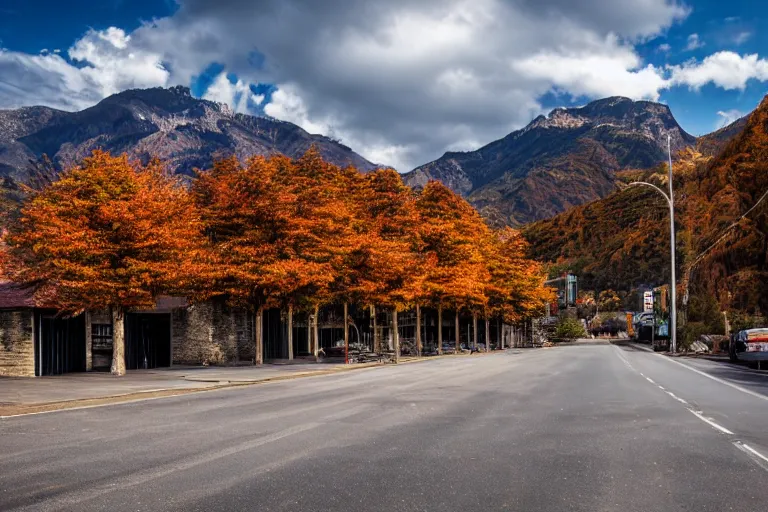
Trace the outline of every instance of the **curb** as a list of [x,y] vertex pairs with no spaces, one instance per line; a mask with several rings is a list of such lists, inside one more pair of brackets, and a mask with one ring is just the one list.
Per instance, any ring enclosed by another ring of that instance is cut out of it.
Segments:
[[[229,380],[182,377],[184,381],[214,384],[210,386],[187,388],[160,388],[152,390],[100,397],[69,400],[30,404],[6,405],[0,406],[0,420],[23,416],[78,409],[92,408],[125,403],[132,403],[190,394],[194,394],[226,389],[242,387],[312,377],[321,376],[388,366],[394,363],[373,362],[341,366],[325,369],[271,377],[255,380]],[[424,362],[437,359],[472,355],[474,354],[449,354],[451,355],[414,357],[399,361],[398,365]],[[503,353],[506,351],[492,351],[473,355],[486,356]]]
[[201,393],[225,389],[243,387],[308,377],[328,375],[336,373],[359,370],[382,366],[382,362],[328,369],[309,372],[303,372],[291,375],[283,375],[248,381],[226,381],[209,379],[191,380],[183,379],[189,382],[212,383],[220,383],[218,385],[190,388],[159,388],[154,390],[99,397],[30,404],[6,405],[0,406],[0,420],[22,416],[77,409],[93,408],[116,404],[131,403],[183,395]]

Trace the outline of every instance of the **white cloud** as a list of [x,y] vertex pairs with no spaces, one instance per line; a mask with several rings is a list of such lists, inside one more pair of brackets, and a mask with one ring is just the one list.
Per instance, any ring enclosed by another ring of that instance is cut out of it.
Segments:
[[6,108],[42,104],[66,110],[76,110],[88,107],[106,96],[131,88],[139,88],[168,85],[170,74],[161,61],[158,53],[129,47],[130,37],[121,29],[111,28],[104,31],[90,30],[67,51],[70,60],[79,62],[80,66],[76,66],[66,60],[57,52],[32,55],[0,49],[0,108]]
[[279,119],[291,122],[300,126],[310,133],[323,134],[327,134],[332,130],[333,120],[329,118],[317,119],[310,119],[308,108],[303,100],[298,87],[294,84],[284,84],[272,94],[272,101],[264,106],[264,112],[269,116]]
[[717,128],[721,128],[726,126],[743,117],[746,114],[736,109],[731,109],[726,111],[718,111],[717,114],[720,118],[717,124]]
[[743,55],[728,51],[722,51],[708,56],[702,61],[691,60],[681,65],[667,66],[670,74],[670,85],[686,85],[692,89],[697,90],[708,84],[712,84],[727,90],[732,90],[736,89],[743,90],[750,79],[756,79],[762,81],[768,80],[768,60],[759,58],[757,54]]
[[667,43],[662,43],[656,48],[657,52],[664,53],[668,53],[671,51],[672,47]]
[[740,45],[744,43],[749,40],[752,36],[752,33],[748,31],[743,31],[741,32],[740,32],[734,36],[734,42],[736,45]]
[[[405,170],[439,156],[447,149],[469,149],[509,133],[543,111],[538,99],[549,91],[561,95],[596,97],[612,95],[657,99],[660,91],[677,84],[696,88],[710,82],[723,87],[741,87],[751,77],[760,78],[758,61],[745,64],[744,79],[716,76],[715,63],[707,60],[661,69],[644,62],[633,45],[653,39],[690,13],[682,0],[515,0],[324,0],[261,0],[255,9],[252,0],[178,0],[179,8],[173,16],[150,21],[129,34],[118,28],[87,32],[67,53],[78,65],[54,53],[43,56],[0,51],[0,108],[42,103],[72,110],[85,107],[123,88],[187,84],[213,61],[225,67],[204,96],[227,103],[240,112],[259,105],[269,115],[294,122],[311,132],[334,134],[369,159]],[[274,83],[278,90],[268,97],[252,94],[248,84]],[[227,78],[229,73],[239,77],[234,85]]]
[[687,40],[687,44],[685,48],[686,51],[692,51],[703,47],[706,44],[700,40],[699,35],[695,33],[693,33],[688,36]]
[[248,84],[239,79],[234,84],[227,78],[226,73],[221,72],[209,87],[203,97],[205,99],[226,104],[232,108],[235,112],[242,113],[249,113],[249,102],[259,105],[263,100],[263,96],[259,99],[252,93]]
[[[263,107],[267,114],[295,122],[311,132],[333,133],[364,156],[405,170],[441,155],[448,148],[467,148],[479,141],[489,141],[525,124],[542,110],[537,98],[554,88],[561,94],[618,95],[656,99],[662,81],[657,70],[642,63],[631,45],[656,36],[690,12],[681,0],[581,0],[392,0],[384,3],[377,0],[262,0],[256,10],[251,0],[222,0],[214,4],[205,0],[181,0],[174,16],[151,21],[128,35],[117,29],[99,33],[100,44],[147,57],[137,76],[155,72],[155,62],[168,72],[167,84],[186,84],[212,62],[219,62],[245,84],[272,83],[279,89]],[[237,96],[238,86],[218,76],[207,96],[234,103],[235,110],[258,104],[259,97]],[[552,72],[541,68],[540,62],[553,62],[566,68]],[[257,50],[263,57],[259,67],[254,66],[250,54]],[[588,70],[578,70],[579,58],[590,64]],[[125,60],[125,54],[112,59],[120,66]],[[94,71],[108,64],[102,62],[93,65]]]
[[641,68],[641,60],[632,52],[625,49],[617,49],[613,55],[601,55],[579,54],[566,55],[553,53],[541,54],[512,63],[512,68],[530,79],[539,79],[567,91],[572,94],[593,97],[614,96],[618,95],[638,99],[647,99],[658,100],[660,90],[666,84],[661,71],[650,64]]
[[121,29],[111,27],[103,31],[90,30],[67,51],[70,58],[88,64],[79,70],[100,87],[102,96],[107,96],[128,88],[140,88],[165,85],[169,82],[170,73],[163,64],[159,53],[138,48],[128,48],[131,37]]

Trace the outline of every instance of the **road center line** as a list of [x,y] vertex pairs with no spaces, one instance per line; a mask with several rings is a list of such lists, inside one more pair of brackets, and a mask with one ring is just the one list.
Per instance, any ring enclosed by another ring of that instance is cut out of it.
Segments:
[[735,435],[733,432],[711,420],[702,415],[699,411],[695,411],[689,407],[688,410],[698,418],[711,426],[715,428],[723,433],[730,435]]
[[[692,406],[685,400],[677,396],[672,392],[667,390],[659,384],[657,384],[650,378],[646,376],[641,372],[637,371],[638,374],[657,387],[674,399],[683,404],[686,409],[699,419],[724,434],[732,436],[736,434],[711,419],[704,416],[702,411],[694,410]],[[733,441],[734,446],[749,455],[752,460],[768,472],[768,458],[753,448],[740,441]],[[684,364],[666,357],[666,359],[711,379],[735,388],[741,391],[768,401],[768,397],[764,396],[718,378],[710,375]],[[616,353],[628,367],[634,370],[620,352]]]
[[744,452],[748,455],[759,465],[768,472],[768,457],[764,456],[759,452],[748,445],[739,441],[735,441],[733,444],[739,449]]

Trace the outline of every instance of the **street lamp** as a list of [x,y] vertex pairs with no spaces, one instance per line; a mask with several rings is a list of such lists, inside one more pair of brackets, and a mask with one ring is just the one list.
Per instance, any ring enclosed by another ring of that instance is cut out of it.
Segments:
[[659,193],[664,197],[668,204],[670,212],[670,235],[671,257],[670,312],[670,323],[669,328],[671,339],[671,349],[672,353],[676,353],[676,286],[675,263],[675,254],[676,250],[675,243],[674,208],[673,181],[671,151],[671,135],[668,135],[669,195],[658,187],[650,183],[644,182],[632,182],[628,186],[643,186],[650,187]]

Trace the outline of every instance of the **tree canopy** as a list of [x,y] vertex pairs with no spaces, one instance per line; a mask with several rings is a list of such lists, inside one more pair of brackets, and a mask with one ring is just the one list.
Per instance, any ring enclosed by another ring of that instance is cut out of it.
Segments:
[[[121,336],[123,312],[129,309],[154,307],[157,296],[164,293],[182,292],[193,285],[192,277],[200,274],[201,223],[196,209],[186,189],[166,174],[160,162],[154,160],[145,165],[130,161],[124,156],[115,157],[97,150],[79,166],[64,171],[58,179],[26,199],[17,222],[9,226],[4,238],[3,276],[16,282],[36,287],[38,300],[63,312],[76,313],[84,310],[111,309],[115,322],[115,339]],[[113,372],[120,374],[125,371],[123,362],[113,366]]]
[[524,257],[526,245],[517,230],[493,231],[465,200],[438,182],[430,182],[419,192],[406,187],[397,171],[385,168],[368,174],[327,164],[314,148],[296,160],[281,156],[219,159],[209,170],[200,171],[187,188],[165,173],[162,163],[154,159],[145,165],[99,151],[25,199],[18,220],[3,237],[4,277],[32,286],[58,310],[72,312],[108,308],[120,313],[135,308],[151,308],[159,294],[180,293],[197,302],[218,298],[233,306],[257,309],[272,307],[310,309],[323,304],[347,302],[402,310],[417,305],[459,309],[515,321],[540,313],[550,296],[540,265]]

